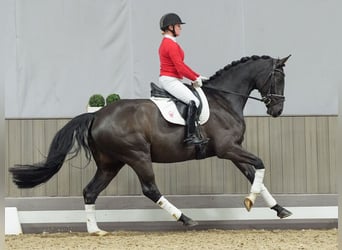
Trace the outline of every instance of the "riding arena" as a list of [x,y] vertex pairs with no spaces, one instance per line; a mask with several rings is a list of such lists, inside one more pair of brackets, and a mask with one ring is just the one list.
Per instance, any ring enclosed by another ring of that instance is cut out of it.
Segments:
[[[5,138],[5,249],[296,249],[338,249],[337,145],[338,129],[338,97],[335,89],[338,84],[335,52],[338,39],[330,41],[323,51],[317,52],[317,46],[328,42],[324,37],[337,36],[332,23],[316,19],[316,15],[336,15],[338,0],[332,0],[329,6],[312,1],[310,11],[303,4],[287,3],[232,1],[181,1],[157,3],[130,0],[70,2],[40,1],[31,5],[20,1],[5,4],[9,11],[9,38],[15,45],[9,46],[9,68],[6,83]],[[187,126],[187,106],[158,86],[158,48],[161,38],[157,25],[161,15],[168,12],[179,13],[186,21],[182,26],[183,34],[177,40],[187,52],[186,61],[207,76],[200,87],[184,82],[200,101],[195,133],[201,141],[195,144],[184,142]],[[104,103],[93,109],[90,104],[92,96]],[[301,21],[304,10],[310,23]],[[217,14],[208,16],[208,9]],[[197,11],[189,11],[196,5]]]

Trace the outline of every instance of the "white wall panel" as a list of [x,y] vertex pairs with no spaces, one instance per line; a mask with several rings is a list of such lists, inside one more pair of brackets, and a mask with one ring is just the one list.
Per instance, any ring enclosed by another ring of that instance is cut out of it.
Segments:
[[[342,79],[338,71],[340,66],[342,35],[338,32],[342,17],[339,13],[341,9],[341,2],[337,0],[322,1],[318,0],[288,1],[270,0],[250,1],[226,0],[206,1],[190,0],[186,1],[130,0],[96,1],[58,0],[6,1],[13,17],[8,19],[6,39],[10,39],[12,43],[5,43],[9,67],[6,70],[6,118],[25,117],[72,117],[84,111],[89,96],[96,92],[105,95],[114,92],[119,93],[122,98],[148,98],[150,93],[149,83],[158,79],[159,70],[158,47],[162,37],[159,28],[159,18],[167,12],[177,12],[186,23],[179,41],[186,53],[185,61],[195,70],[204,75],[210,76],[227,64],[244,56],[267,54],[273,57],[282,57],[293,54],[286,67],[286,99],[284,115],[326,115],[337,114],[338,98],[336,90]],[[265,115],[265,109],[262,103],[249,101],[245,110],[245,115]]]

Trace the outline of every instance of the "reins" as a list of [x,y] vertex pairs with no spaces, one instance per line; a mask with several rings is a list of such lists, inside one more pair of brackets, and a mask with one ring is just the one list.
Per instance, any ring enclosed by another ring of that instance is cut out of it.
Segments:
[[[284,102],[285,101],[285,97],[283,95],[273,94],[271,92],[272,86],[274,82],[273,80],[271,83],[267,94],[261,98],[256,97],[239,93],[227,90],[225,90],[210,86],[203,84],[202,88],[205,88],[214,90],[243,97],[259,101],[265,103],[266,106],[269,106],[271,104],[272,100],[272,98],[276,98],[280,99],[280,100],[272,104],[274,105],[280,102]],[[275,68],[275,64],[274,64],[271,72],[270,72],[262,85],[261,89],[263,89],[269,79],[269,78],[273,78],[275,72],[279,72],[280,73],[284,76],[285,75],[284,72],[279,69]]]
[[221,89],[212,87],[212,86],[205,85],[205,82],[202,87],[203,88],[211,89],[214,90],[226,93],[235,95],[244,97],[256,100],[261,102],[265,102],[265,97],[260,98],[248,95],[246,95],[238,93],[231,91]]

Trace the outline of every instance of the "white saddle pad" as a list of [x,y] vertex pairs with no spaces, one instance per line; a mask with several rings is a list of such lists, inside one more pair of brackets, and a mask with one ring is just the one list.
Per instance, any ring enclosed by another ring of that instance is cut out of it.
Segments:
[[[163,117],[168,121],[175,124],[184,125],[186,124],[186,122],[178,111],[176,106],[174,102],[169,98],[151,97],[150,99],[155,103],[161,112]],[[201,125],[207,122],[209,118],[210,113],[209,109],[209,105],[206,97],[202,89],[200,88],[195,88],[199,95],[201,99],[202,103],[202,108],[201,113],[199,118],[199,122]]]

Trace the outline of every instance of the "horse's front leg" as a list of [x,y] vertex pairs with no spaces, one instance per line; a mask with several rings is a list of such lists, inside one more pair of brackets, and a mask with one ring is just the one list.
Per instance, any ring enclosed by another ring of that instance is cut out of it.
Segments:
[[152,163],[148,161],[135,165],[135,163],[132,168],[137,174],[141,184],[143,194],[167,212],[177,221],[182,222],[183,226],[188,226],[190,227],[198,225],[198,223],[185,215],[176,207],[163,196],[160,192],[155,182],[155,177],[152,166]]
[[218,152],[217,156],[221,158],[225,158],[237,163],[243,163],[253,165],[255,169],[254,176],[252,183],[250,194],[245,198],[244,203],[247,210],[250,211],[252,207],[255,202],[257,195],[261,193],[263,186],[263,181],[265,172],[265,168],[263,163],[261,159],[249,152],[242,148],[241,145],[236,144],[228,146],[228,151],[224,152]]
[[[269,208],[276,211],[279,218],[285,218],[290,216],[293,214],[290,211],[278,204],[278,203],[271,194],[268,190],[264,184],[262,184],[261,192],[260,193],[265,202]],[[237,162],[233,162],[238,168],[246,177],[250,182],[251,183],[253,183],[255,174],[255,170],[253,166],[246,164],[242,164]]]
[[251,190],[249,195],[245,197],[244,203],[247,210],[248,211],[250,211],[255,202],[257,195],[259,195],[262,191],[263,186],[264,186],[263,182],[265,170],[264,168],[262,169],[256,169],[255,171],[255,175],[254,179],[252,183]]
[[159,191],[155,183],[153,182],[141,182],[143,194],[154,202],[160,207],[170,214],[176,221],[182,222],[184,226],[188,226],[191,227],[197,225],[198,225],[198,223],[185,215],[176,207],[163,196]]

